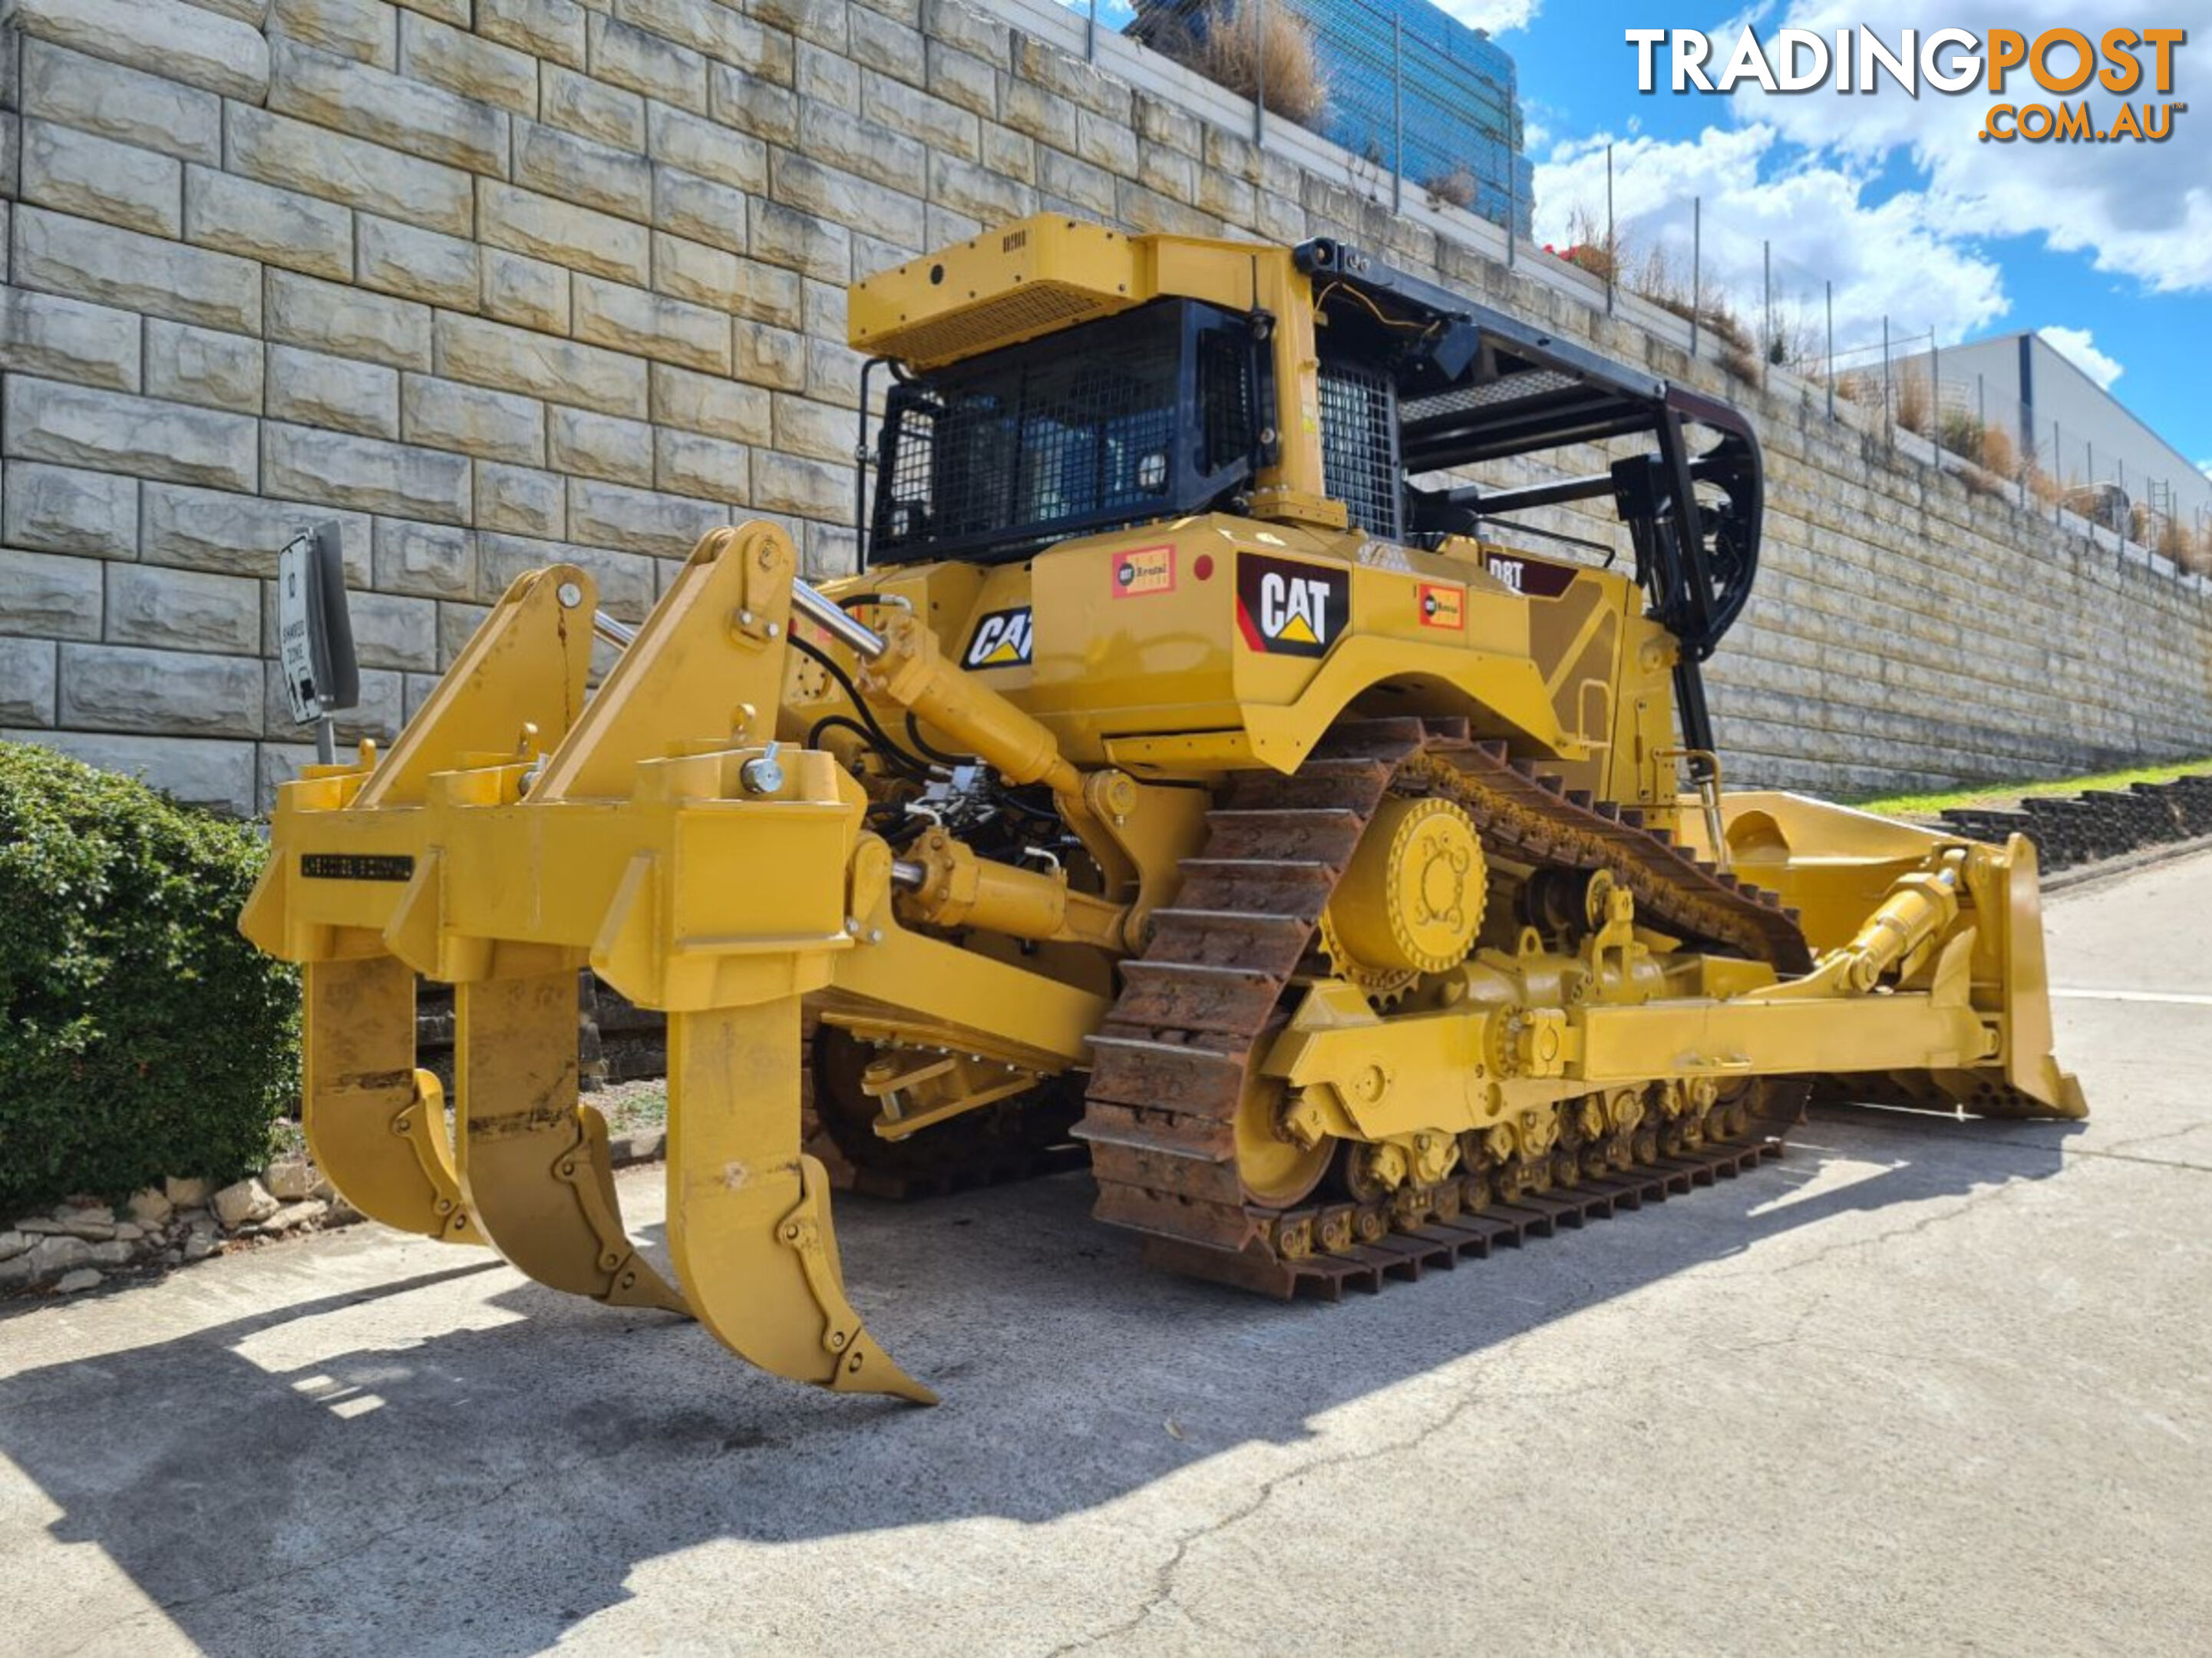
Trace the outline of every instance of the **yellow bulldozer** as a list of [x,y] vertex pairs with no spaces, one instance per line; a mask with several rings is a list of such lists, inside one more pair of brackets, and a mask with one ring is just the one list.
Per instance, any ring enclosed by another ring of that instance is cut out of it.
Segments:
[[[1100,1218],[1142,1234],[1152,1262],[1279,1296],[1371,1286],[1594,1204],[1633,1205],[1772,1156],[1814,1092],[1996,1115],[2082,1115],[2081,1091],[2054,1060],[2033,845],[1979,846],[1783,793],[1724,792],[1699,671],[1751,595],[1761,542],[1760,449],[1740,413],[1322,240],[1291,248],[1114,230],[1048,215],[985,234],[854,285],[849,338],[889,380],[866,466],[860,574],[811,585],[783,528],[755,521],[707,535],[635,633],[599,614],[590,574],[562,564],[516,580],[397,740],[285,785],[246,934],[304,971],[306,1128],[314,1156],[349,1203],[389,1226],[496,1251],[537,1281],[616,1304],[684,1310],[761,1368],[836,1389],[933,1399],[872,1340],[845,1293],[825,1169],[802,1125],[863,1172],[932,1146],[939,1169],[1015,1145],[1087,1147]],[[668,1020],[667,1279],[624,1232],[600,1114],[579,1101],[576,984],[583,969]],[[453,987],[456,1101],[415,1060],[420,981]],[[1610,501],[1618,534],[1578,537],[1530,521],[1545,508]],[[594,689],[594,637],[621,646]]]

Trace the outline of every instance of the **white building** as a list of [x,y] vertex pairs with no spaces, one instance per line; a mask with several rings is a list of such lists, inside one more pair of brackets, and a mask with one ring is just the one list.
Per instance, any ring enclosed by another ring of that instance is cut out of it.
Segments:
[[2197,535],[2212,527],[2212,479],[2050,343],[2032,332],[2020,332],[1912,355],[1893,366],[1893,374],[1940,384],[1939,407],[1948,413],[1973,415],[1985,428],[2009,435],[2020,457],[2068,489],[2086,511],[2092,500],[2103,504],[2094,515],[2118,528],[2127,521],[2112,493],[2116,489],[2130,507],[2142,507]]

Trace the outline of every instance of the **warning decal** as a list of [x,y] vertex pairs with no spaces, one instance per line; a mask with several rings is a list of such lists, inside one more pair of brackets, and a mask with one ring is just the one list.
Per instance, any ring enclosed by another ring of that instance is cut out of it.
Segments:
[[1117,556],[1112,562],[1112,592],[1116,598],[1142,597],[1172,592],[1176,587],[1175,547],[1170,544],[1134,550]]

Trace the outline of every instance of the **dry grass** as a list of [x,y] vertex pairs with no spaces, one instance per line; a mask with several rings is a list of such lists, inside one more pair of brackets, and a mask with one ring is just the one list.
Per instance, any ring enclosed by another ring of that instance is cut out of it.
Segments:
[[1329,90],[1309,23],[1281,0],[1269,0],[1267,5],[1219,0],[1188,23],[1155,7],[1140,8],[1138,33],[1146,44],[1241,97],[1263,97],[1267,111],[1307,126],[1316,125],[1328,110]]
[[1449,204],[1463,209],[1472,209],[1478,198],[1479,183],[1469,171],[1462,167],[1420,180],[1420,185],[1431,197],[1431,206]]
[[1917,374],[1905,374],[1894,381],[1894,418],[1898,425],[1924,436],[1931,433],[1931,400],[1929,385],[1924,378]]

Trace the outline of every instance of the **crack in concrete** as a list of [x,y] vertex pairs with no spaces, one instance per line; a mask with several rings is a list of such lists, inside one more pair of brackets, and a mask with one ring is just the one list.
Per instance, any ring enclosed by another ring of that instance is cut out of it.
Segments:
[[1407,1436],[1382,1445],[1322,1457],[1276,1474],[1262,1482],[1250,1500],[1231,1511],[1177,1537],[1167,1558],[1154,1569],[1152,1592],[1133,1614],[1109,1627],[1051,1649],[1046,1658],[1062,1658],[1134,1631],[1175,1600],[1177,1576],[1192,1547],[1258,1514],[1284,1486],[1306,1477],[1415,1450],[1472,1410],[1490,1400],[1480,1387],[1483,1374],[1505,1361],[1527,1338],[1526,1333],[1512,1339],[1486,1357],[1462,1397],[1441,1416]]

